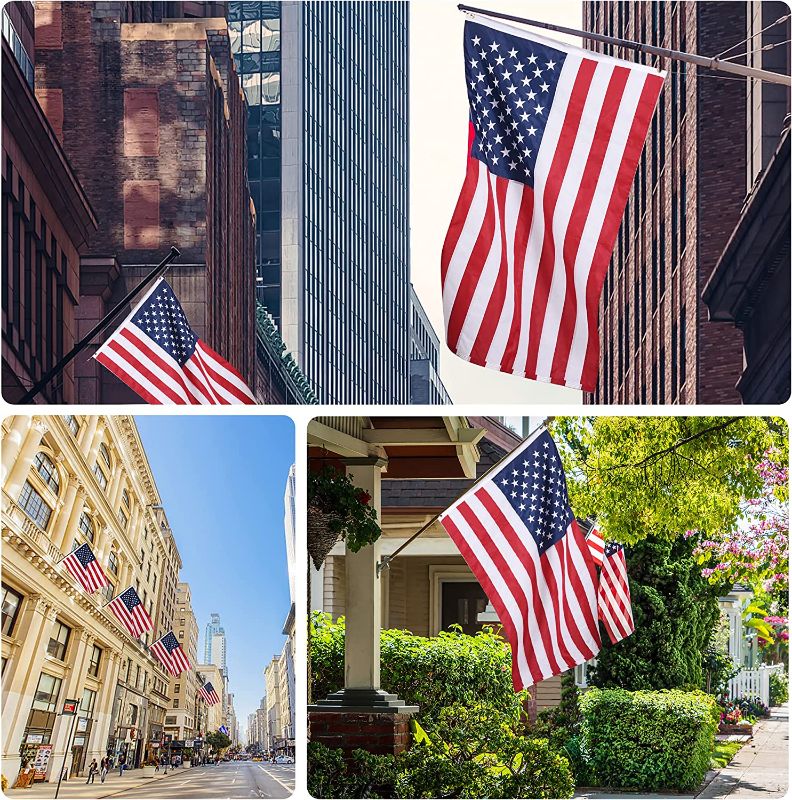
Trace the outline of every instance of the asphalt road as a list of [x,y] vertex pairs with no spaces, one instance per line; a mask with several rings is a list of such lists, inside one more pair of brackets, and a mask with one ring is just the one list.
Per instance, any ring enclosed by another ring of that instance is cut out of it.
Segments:
[[169,800],[173,798],[188,798],[192,799],[207,798],[288,798],[294,791],[294,765],[274,765],[269,763],[246,761],[232,761],[212,766],[176,769],[166,777],[139,788],[122,789],[107,796],[129,798],[156,798],[160,800]]

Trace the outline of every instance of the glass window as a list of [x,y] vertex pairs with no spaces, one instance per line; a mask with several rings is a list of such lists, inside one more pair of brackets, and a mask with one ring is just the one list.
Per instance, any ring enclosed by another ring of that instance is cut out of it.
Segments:
[[96,691],[86,688],[83,693],[82,699],[80,705],[80,710],[89,715],[93,712],[96,698]]
[[59,490],[59,480],[57,470],[49,457],[44,452],[38,452],[35,457],[35,465],[39,474],[46,484],[57,494]]
[[104,491],[107,487],[108,482],[107,478],[104,472],[100,466],[98,462],[97,462],[94,467],[93,471],[98,483]]
[[65,657],[71,629],[57,619],[54,624],[52,632],[47,649],[47,653],[51,656],[61,661],[65,660]]
[[98,645],[93,645],[88,670],[88,674],[98,678],[102,655],[102,650]]
[[128,518],[126,514],[125,514],[123,510],[119,509],[117,515],[118,520],[122,528],[126,529],[128,522]]
[[113,599],[114,593],[114,585],[109,582],[102,590],[102,594],[107,602],[109,602]]
[[130,503],[130,497],[128,491],[125,489],[123,489],[122,494],[122,501],[128,510],[131,508]]
[[32,709],[41,711],[52,712],[56,711],[59,692],[61,685],[61,679],[46,673],[41,673],[32,704]]
[[108,469],[110,469],[111,465],[110,455],[107,446],[101,442],[99,451],[101,458],[104,462]]
[[80,517],[78,526],[85,538],[92,543],[94,542],[95,534],[93,523],[91,519],[85,511],[83,511]]
[[76,419],[73,415],[65,415],[64,420],[69,429],[71,430],[72,434],[76,436],[79,430],[79,424]]
[[21,595],[6,585],[2,584],[3,595],[2,606],[2,634],[7,635],[11,635],[15,625],[22,599]]
[[111,572],[116,575],[118,574],[118,558],[116,553],[111,551],[108,557],[108,567]]
[[19,504],[23,511],[42,529],[46,529],[51,516],[52,510],[46,503],[42,497],[27,480],[20,495]]
[[179,707],[179,700],[180,699],[176,698],[173,701],[173,705],[171,706],[175,709],[178,709]]

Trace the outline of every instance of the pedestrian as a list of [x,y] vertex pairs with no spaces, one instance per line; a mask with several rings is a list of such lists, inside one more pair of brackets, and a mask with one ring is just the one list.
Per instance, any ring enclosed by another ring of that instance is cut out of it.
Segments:
[[88,772],[88,776],[86,784],[95,782],[95,777],[98,772],[98,767],[95,757],[91,762],[89,766]]
[[125,768],[126,761],[126,757],[123,753],[119,756],[118,761],[119,773],[119,777],[123,777],[123,772]]
[[100,780],[103,784],[107,775],[110,764],[110,760],[108,756],[106,756],[101,760],[100,771]]

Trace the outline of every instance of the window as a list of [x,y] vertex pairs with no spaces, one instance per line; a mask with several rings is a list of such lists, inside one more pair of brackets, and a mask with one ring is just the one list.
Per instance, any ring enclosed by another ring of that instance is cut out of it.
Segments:
[[176,724],[176,716],[167,716],[165,719],[165,725],[167,725],[172,726]]
[[108,567],[111,572],[116,575],[118,574],[118,558],[116,553],[111,551],[108,557]]
[[178,638],[183,640],[184,638],[184,631],[182,630],[180,630],[178,634]]
[[96,645],[93,645],[88,670],[88,674],[95,677],[98,677],[102,654],[102,649]]
[[13,631],[18,615],[22,599],[21,595],[6,585],[2,584],[3,595],[2,606],[2,635],[11,635]]
[[140,689],[141,668],[139,664],[136,666],[135,687]]
[[79,424],[76,419],[73,415],[65,415],[63,418],[65,423],[75,437],[78,433],[79,429]]
[[47,649],[47,653],[51,656],[61,661],[65,660],[65,657],[71,629],[57,619],[54,624],[52,632]]
[[125,489],[123,489],[122,494],[122,501],[124,505],[125,505],[127,509],[130,509],[130,499],[128,491]]
[[93,543],[95,538],[95,533],[93,523],[91,519],[85,511],[83,511],[79,520],[79,528],[83,535],[89,542]]
[[113,599],[115,586],[111,582],[107,582],[109,583],[102,589],[102,594],[106,601],[109,602]]
[[43,451],[36,454],[34,462],[38,473],[51,490],[57,494],[59,490],[59,481],[57,469],[49,457]]
[[108,484],[106,475],[103,471],[98,462],[94,466],[93,472],[102,490],[106,489]]
[[99,451],[101,458],[104,462],[109,471],[111,467],[111,462],[108,447],[103,443],[101,443]]
[[80,710],[89,715],[93,712],[96,698],[96,691],[86,688],[83,693],[82,699],[80,705]]
[[45,502],[41,495],[36,491],[30,483],[26,481],[19,498],[19,505],[29,518],[41,528],[46,529],[51,516],[52,510]]
[[179,699],[177,698],[173,700],[172,708],[177,709],[179,708]]
[[128,522],[128,518],[126,514],[125,514],[123,510],[119,509],[117,513],[117,516],[119,523],[123,529],[126,529]]
[[48,712],[55,712],[57,707],[57,702],[61,684],[61,679],[46,673],[41,673],[32,704],[32,709]]
[[179,694],[180,692],[180,683],[179,685],[178,683],[174,685],[174,694]]

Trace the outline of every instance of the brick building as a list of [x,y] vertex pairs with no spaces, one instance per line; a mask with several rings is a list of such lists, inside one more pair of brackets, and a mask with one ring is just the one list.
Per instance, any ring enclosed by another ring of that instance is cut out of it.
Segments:
[[[246,105],[231,56],[223,3],[197,3],[49,2],[36,5],[36,95],[98,215],[99,225],[80,264],[80,302],[76,312],[81,333],[86,331],[176,244],[183,256],[167,275],[196,333],[234,365],[252,387],[256,380],[256,327],[254,297],[254,213],[247,184],[246,139]],[[80,356],[76,366],[77,402],[135,402],[139,398],[90,358]]]
[[[89,201],[56,136],[36,100],[33,89],[33,67],[35,55],[32,2],[7,3],[2,10],[2,126],[3,251],[2,256],[2,397],[13,403],[74,345],[76,324],[75,311],[78,302],[80,256],[98,223]],[[75,398],[74,370],[72,366],[38,400],[53,402],[73,402]]]
[[[600,52],[638,59],[669,71],[642,155],[606,279],[599,310],[601,350],[598,387],[585,401],[603,403],[718,403],[741,402],[736,386],[742,370],[743,333],[730,323],[711,321],[702,293],[739,218],[745,193],[746,157],[746,82],[678,62],[599,45]],[[747,9],[745,3],[635,2],[584,2],[583,24],[589,30],[684,51],[713,55],[745,42]]]

